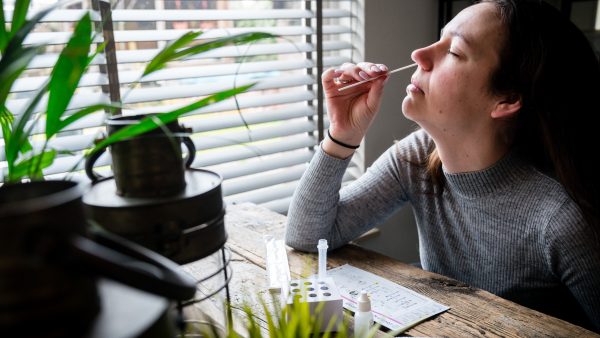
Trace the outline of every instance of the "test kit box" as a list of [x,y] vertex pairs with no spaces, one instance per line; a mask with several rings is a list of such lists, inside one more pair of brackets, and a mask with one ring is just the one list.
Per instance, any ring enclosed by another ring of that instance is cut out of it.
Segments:
[[287,302],[288,306],[291,306],[295,300],[301,302],[307,302],[309,306],[311,315],[316,315],[318,310],[322,319],[320,332],[325,332],[330,322],[333,320],[332,331],[337,331],[343,321],[343,303],[340,292],[333,279],[329,277],[320,280],[316,277],[312,278],[291,280],[288,285]]

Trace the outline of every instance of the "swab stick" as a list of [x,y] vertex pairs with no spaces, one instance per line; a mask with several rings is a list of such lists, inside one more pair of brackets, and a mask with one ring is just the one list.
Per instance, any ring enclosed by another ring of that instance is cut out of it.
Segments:
[[[355,83],[349,85],[344,87],[339,88],[338,91],[342,91],[348,89],[349,89],[362,84],[376,79],[384,75],[380,75],[376,77],[375,77],[365,80]],[[414,63],[412,64],[395,69],[386,74],[391,74],[407,69],[417,66],[417,65],[418,64]]]

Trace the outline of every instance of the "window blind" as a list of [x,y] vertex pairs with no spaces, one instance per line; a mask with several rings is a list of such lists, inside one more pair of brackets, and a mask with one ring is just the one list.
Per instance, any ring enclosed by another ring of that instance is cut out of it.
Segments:
[[[256,86],[232,99],[191,112],[178,120],[192,131],[192,138],[198,151],[193,166],[213,170],[222,176],[225,201],[229,203],[252,202],[266,206],[277,212],[286,213],[292,193],[319,143],[319,108],[317,84],[319,62],[324,69],[351,61],[355,48],[353,41],[354,0],[342,1],[322,1],[322,18],[318,20],[317,1],[270,1],[131,0],[111,3],[120,96],[128,114],[165,112],[220,90],[255,82]],[[99,26],[103,18],[89,0],[51,11],[25,44],[45,44],[45,50],[31,62],[25,76],[15,82],[7,107],[16,115],[21,114],[27,101],[47,77],[77,20],[87,11],[92,11],[92,18]],[[191,30],[200,30],[204,32],[198,39],[205,40],[253,31],[274,33],[279,37],[247,45],[224,47],[191,57],[183,61],[170,63],[168,67],[144,79],[135,88],[131,85],[139,80],[143,67],[165,44]],[[87,179],[83,173],[83,153],[104,130],[105,112],[97,112],[71,125],[48,144],[63,153],[43,173],[50,178]],[[93,61],[92,65],[81,81],[76,95],[68,107],[73,110],[100,102],[109,103],[108,76],[101,66],[108,64],[105,55],[100,53]],[[102,156],[96,163],[97,171],[110,176],[110,157]],[[32,141],[33,147],[41,147],[44,124],[40,123]],[[352,165],[344,179],[349,182],[360,174],[359,166]],[[53,1],[32,0],[33,14]],[[12,18],[11,3],[5,1],[5,18]],[[0,143],[0,168],[5,169],[4,148]],[[98,33],[95,42],[101,43],[104,37]],[[327,128],[328,122],[324,113],[322,127]],[[43,109],[46,101],[42,100],[38,109]]]

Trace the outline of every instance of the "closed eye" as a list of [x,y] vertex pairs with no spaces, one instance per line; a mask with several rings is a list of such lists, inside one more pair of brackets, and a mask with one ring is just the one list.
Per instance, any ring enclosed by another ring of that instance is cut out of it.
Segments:
[[459,55],[453,52],[449,49],[448,48],[447,53],[455,57],[459,57]]

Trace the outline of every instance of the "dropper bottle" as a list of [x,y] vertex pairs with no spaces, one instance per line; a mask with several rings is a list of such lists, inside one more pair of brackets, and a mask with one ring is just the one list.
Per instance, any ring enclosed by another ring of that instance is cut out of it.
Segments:
[[358,306],[354,316],[354,338],[365,338],[373,324],[373,316],[371,310],[371,303],[367,292],[363,290],[360,294],[358,300]]

